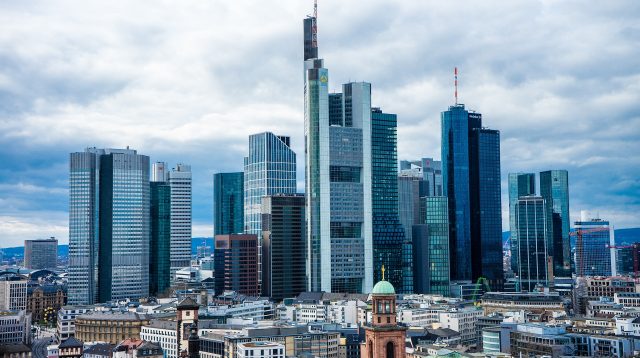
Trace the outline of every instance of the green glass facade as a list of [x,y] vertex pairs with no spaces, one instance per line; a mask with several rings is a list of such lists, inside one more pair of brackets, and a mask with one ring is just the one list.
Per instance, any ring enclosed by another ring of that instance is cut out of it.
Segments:
[[518,267],[516,272],[518,279],[518,289],[522,291],[532,292],[537,285],[547,286],[549,281],[547,239],[546,240],[547,230],[546,202],[543,198],[536,196],[524,196],[519,198],[515,205],[515,209],[517,240],[518,245],[516,252],[518,259]]
[[554,276],[571,277],[571,267],[570,240],[569,236],[570,230],[569,197],[568,174],[568,170],[550,170],[548,171],[540,172],[540,194],[545,200],[547,207],[547,248],[549,251],[549,255],[553,257],[553,262]]
[[399,220],[398,207],[397,152],[397,115],[393,114],[383,113],[380,109],[374,108],[371,115],[372,181],[373,244],[373,272],[374,282],[382,281],[381,270],[383,264],[386,270],[385,277],[400,293],[411,293],[413,289],[413,281],[411,244],[406,242],[404,229]]
[[165,182],[150,182],[151,194],[150,223],[151,229],[149,283],[149,287],[150,295],[157,295],[166,291],[170,285],[170,256],[171,222],[171,189],[169,184]]
[[535,173],[510,173],[508,177],[509,209],[510,250],[511,250],[511,269],[515,274],[518,269],[518,256],[517,252],[518,246],[517,239],[516,214],[515,207],[520,197],[525,196],[535,195],[536,191],[535,177]]
[[244,232],[244,176],[243,172],[233,172],[229,173],[217,173],[213,175],[214,219],[214,235],[221,235],[239,233]]
[[416,293],[450,295],[450,266],[448,198],[443,196],[437,197],[421,197],[420,202],[420,224],[413,227],[414,268],[414,289]]

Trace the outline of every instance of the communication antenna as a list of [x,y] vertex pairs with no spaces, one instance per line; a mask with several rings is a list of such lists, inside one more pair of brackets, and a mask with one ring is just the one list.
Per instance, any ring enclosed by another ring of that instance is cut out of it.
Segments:
[[457,106],[458,102],[458,80],[457,75],[458,77],[458,72],[457,67],[454,67],[454,86],[455,90],[454,94],[455,98],[455,103]]
[[314,9],[313,16],[312,35],[312,47],[318,48],[317,33],[317,0],[314,0]]

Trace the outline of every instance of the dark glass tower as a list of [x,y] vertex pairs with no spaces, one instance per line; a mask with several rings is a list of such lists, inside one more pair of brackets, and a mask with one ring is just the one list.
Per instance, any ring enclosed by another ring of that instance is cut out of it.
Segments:
[[305,199],[303,194],[295,195],[273,195],[262,198],[262,295],[279,301],[285,298],[295,297],[302,292],[306,292],[306,243],[305,220]]
[[543,198],[536,196],[522,196],[516,202],[514,209],[517,238],[516,242],[518,243],[515,253],[518,258],[518,266],[516,271],[520,290],[529,292],[533,291],[538,284],[548,286],[549,279],[547,242],[546,237],[546,222],[547,218],[546,214],[545,201]]
[[149,283],[150,295],[157,295],[162,293],[169,287],[170,281],[170,256],[171,222],[171,186],[166,182],[150,182],[151,194],[150,224],[151,228]]
[[397,115],[384,113],[378,108],[373,108],[371,120],[372,176],[373,247],[374,265],[373,263],[374,283],[382,280],[381,269],[384,265],[386,272],[386,280],[399,289],[399,293],[411,293],[413,284],[411,244],[405,241],[404,229],[399,220],[398,207],[397,152]]
[[414,293],[431,294],[440,294],[444,296],[450,296],[449,229],[448,202],[447,197],[440,196],[430,197],[420,198],[420,224],[413,226],[414,263],[415,267],[414,274]]
[[230,173],[215,173],[213,178],[214,184],[214,191],[213,195],[214,199],[214,235],[219,235],[239,233],[244,232],[244,177],[243,172],[234,172]]
[[552,170],[540,172],[540,193],[547,203],[547,221],[549,224],[547,227],[547,235],[549,255],[553,257],[554,276],[567,277],[571,276],[571,261],[569,232],[570,232],[569,197],[568,174],[566,170]]
[[520,197],[525,196],[535,195],[536,191],[535,177],[535,173],[510,173],[508,177],[509,207],[509,220],[511,260],[511,270],[516,274],[518,270],[518,256],[517,252],[518,248],[517,238],[518,238],[516,222],[516,214],[515,207]]
[[442,132],[442,165],[444,194],[448,197],[450,233],[451,280],[475,280],[481,277],[487,278],[493,289],[502,290],[504,278],[502,263],[501,226],[500,157],[498,131],[483,128],[481,114],[467,111],[463,104],[455,104],[441,114]]

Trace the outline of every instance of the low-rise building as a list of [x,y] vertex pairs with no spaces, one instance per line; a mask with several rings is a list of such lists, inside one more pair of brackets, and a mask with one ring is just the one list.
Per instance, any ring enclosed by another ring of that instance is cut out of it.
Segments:
[[151,317],[145,314],[141,314],[130,312],[101,312],[93,311],[77,316],[75,320],[75,337],[86,342],[105,342],[113,344],[117,344],[126,339],[140,339],[141,327],[150,323]]
[[476,323],[479,317],[483,315],[483,311],[481,309],[474,307],[465,307],[461,308],[452,308],[445,312],[439,312],[439,325],[444,328],[449,328],[459,333],[460,335],[460,342],[464,345],[475,345],[477,340]]
[[28,281],[26,277],[18,274],[7,273],[0,275],[0,310],[11,311],[16,311],[25,310],[27,307],[27,287]]
[[93,310],[93,306],[64,306],[58,311],[57,318],[57,334],[59,341],[67,340],[66,339],[75,335],[75,318],[80,315],[88,312]]
[[237,358],[254,358],[258,357],[265,358],[284,358],[284,345],[282,344],[271,342],[249,342],[238,344]]
[[61,342],[58,348],[58,354],[59,358],[81,358],[83,354],[83,346],[84,346],[83,342],[79,340],[74,337],[69,337],[69,338]]
[[483,295],[481,303],[485,316],[495,312],[504,312],[525,311],[540,315],[541,320],[545,321],[557,314],[566,314],[566,306],[565,302],[558,293],[540,293],[536,292],[524,293],[512,293],[490,292]]
[[0,345],[5,344],[24,344],[31,345],[31,315],[23,310],[21,311],[0,311]]
[[113,350],[115,347],[114,345],[106,343],[98,343],[91,346],[84,350],[83,354],[83,358],[113,358]]
[[530,324],[518,324],[516,330],[510,333],[510,354],[515,357],[521,356],[526,357],[533,356],[538,357],[542,356],[559,357],[563,355],[572,355],[573,350],[571,337],[567,335],[565,327],[541,324]]
[[53,313],[57,312],[66,304],[67,294],[67,290],[65,285],[60,285],[53,283],[46,283],[39,285],[30,285],[27,290],[27,311],[32,314],[32,319],[35,323],[45,319],[45,311],[48,309],[53,311]]

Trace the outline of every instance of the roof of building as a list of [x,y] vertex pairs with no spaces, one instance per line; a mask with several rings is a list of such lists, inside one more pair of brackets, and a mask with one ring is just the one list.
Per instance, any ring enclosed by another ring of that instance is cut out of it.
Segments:
[[136,349],[142,345],[145,341],[144,341],[140,339],[133,338],[129,338],[124,340],[114,348],[114,351],[118,352],[123,351],[129,351],[135,349]]
[[303,292],[298,295],[296,299],[298,301],[323,301],[321,300],[329,301],[352,300],[359,300],[365,302],[369,299],[367,294],[340,293],[332,293],[320,291],[321,292]]
[[26,344],[4,344],[0,345],[0,353],[24,353],[31,352],[31,348],[25,345]]
[[84,354],[88,354],[95,355],[110,357],[112,356],[112,352],[115,346],[107,343],[100,343],[93,345],[88,348],[84,350]]
[[199,306],[192,298],[188,297],[185,298],[177,304],[177,308],[180,309],[195,309],[199,308]]
[[135,312],[125,311],[124,312],[112,311],[101,312],[99,311],[89,311],[77,317],[76,319],[102,320],[117,321],[147,321],[151,319],[150,315]]
[[137,348],[137,351],[136,356],[140,357],[149,356],[162,355],[163,351],[159,343],[144,341],[144,343]]
[[83,342],[79,340],[72,336],[68,338],[60,344],[58,348],[60,349],[67,348],[74,348],[83,347]]
[[392,284],[389,282],[385,280],[381,280],[374,286],[372,292],[370,292],[374,295],[395,295],[395,290]]

